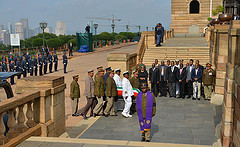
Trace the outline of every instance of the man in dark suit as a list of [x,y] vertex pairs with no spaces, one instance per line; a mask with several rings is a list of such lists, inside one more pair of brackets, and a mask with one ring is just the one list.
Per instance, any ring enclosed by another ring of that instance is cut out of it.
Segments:
[[[196,64],[198,64],[200,69],[203,71],[204,71],[205,67],[200,64],[198,59],[197,61],[196,59]],[[204,89],[201,83],[201,96],[204,96]]]
[[183,98],[184,100],[185,96],[185,89],[186,79],[187,73],[186,68],[183,68],[183,64],[180,64],[180,69],[178,71],[178,82],[180,91],[180,95],[179,98]]
[[166,75],[167,71],[167,67],[168,69],[167,65],[164,64],[164,59],[163,61],[162,59],[161,64],[159,67],[159,73],[160,79],[159,77],[160,85],[159,83],[160,91],[160,97],[162,96],[166,97],[167,95],[167,90],[166,92],[167,85],[167,81],[166,83],[167,77],[167,73]]
[[199,64],[196,64],[194,69],[192,71],[191,75],[193,83],[193,100],[197,100],[196,99],[200,100],[201,91],[201,87],[202,79],[203,71],[199,68]]
[[71,41],[69,44],[69,56],[73,56],[73,52],[72,54],[73,50],[73,45]]
[[157,97],[159,90],[158,92],[159,79],[160,75],[159,77],[159,70],[155,65],[155,63],[153,63],[152,66],[153,67],[149,69],[149,81],[151,84],[151,91],[155,96],[156,97]]
[[168,67],[167,72],[167,80],[169,88],[170,98],[173,97],[177,98],[176,97],[176,84],[178,77],[177,79],[177,74],[178,70],[177,67],[174,66],[174,60],[173,62],[172,60],[171,65],[172,66]]
[[192,70],[196,67],[193,65],[193,61],[191,58],[189,64],[186,68],[187,72],[187,74],[186,81],[188,89],[188,97],[186,98],[191,98],[193,90],[193,82],[191,76]]

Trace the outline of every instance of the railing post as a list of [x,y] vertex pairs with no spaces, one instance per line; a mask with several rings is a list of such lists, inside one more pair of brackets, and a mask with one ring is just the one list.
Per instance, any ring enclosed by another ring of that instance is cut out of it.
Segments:
[[7,134],[7,137],[10,139],[14,138],[18,135],[16,131],[15,132],[16,121],[14,117],[15,109],[17,108],[12,108],[14,109],[9,110],[8,114],[9,113],[8,123],[7,124],[9,128],[9,130]]
[[24,103],[22,106],[21,104],[18,108],[19,111],[17,119],[18,121],[17,131],[20,133],[22,133],[26,131],[27,129],[25,125],[24,124],[25,120],[25,116],[23,111]]
[[33,113],[32,108],[31,104],[32,106],[32,101],[29,101],[27,104],[27,110],[26,114],[27,118],[28,119],[26,123],[29,128],[31,128],[35,126],[35,122],[33,120]]
[[6,130],[3,120],[4,113],[1,113],[0,116],[0,145],[3,145],[4,144],[8,141],[7,136],[6,138],[4,134]]

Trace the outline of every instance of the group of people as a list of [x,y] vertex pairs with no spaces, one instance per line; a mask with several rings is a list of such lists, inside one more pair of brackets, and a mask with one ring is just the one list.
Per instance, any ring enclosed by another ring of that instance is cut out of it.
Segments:
[[[53,73],[53,67],[56,72],[58,69],[58,56],[56,52],[57,51],[47,51],[45,50],[44,52],[36,54],[35,53],[33,58],[32,54],[31,56],[28,51],[24,54],[22,51],[20,54],[20,56],[17,52],[14,56],[11,50],[8,55],[9,56],[4,55],[2,56],[2,60],[0,64],[0,71],[5,72],[17,72],[21,73],[17,75],[17,78],[20,79],[22,74],[24,78],[25,77],[27,76],[27,73],[30,73],[30,76],[34,76],[33,75],[37,76],[39,72],[40,77],[41,76],[44,74],[46,74],[48,69],[49,69],[49,73]],[[63,55],[64,73],[68,73],[66,71],[68,60],[66,54],[66,52],[65,51]],[[10,78],[11,82],[9,83],[14,84],[14,76]]]
[[191,59],[187,64],[183,64],[184,60],[180,60],[172,61],[168,60],[166,66],[164,61],[162,59],[161,64],[158,64],[157,58],[150,69],[148,74],[145,66],[140,58],[138,66],[139,70],[139,83],[146,83],[149,77],[149,82],[151,86],[151,91],[156,97],[160,92],[160,96],[167,96],[167,92],[169,93],[169,97],[180,98],[184,99],[187,95],[187,98],[191,98],[194,100],[198,99],[199,101],[201,96],[205,98],[205,99],[210,101],[213,88],[215,76],[216,76],[216,71],[211,68],[211,64],[207,62],[206,67],[201,65],[197,59],[194,66],[194,60]]

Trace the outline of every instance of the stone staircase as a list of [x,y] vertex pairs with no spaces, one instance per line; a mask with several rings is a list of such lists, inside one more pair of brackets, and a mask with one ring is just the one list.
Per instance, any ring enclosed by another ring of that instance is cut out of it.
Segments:
[[[179,40],[175,38],[173,41],[169,41],[172,39],[167,40],[161,47],[156,47],[156,45],[154,44],[150,44],[145,51],[143,58],[144,65],[145,63],[147,67],[151,67],[151,64],[154,63],[155,59],[158,59],[159,61],[164,60],[165,62],[168,60],[174,60],[174,62],[177,58],[179,60],[183,59],[184,60],[184,64],[188,62],[191,59],[195,60],[199,60],[201,65],[205,65],[206,63],[210,62],[210,52],[209,47],[204,44],[205,45],[199,45],[197,46],[193,45],[189,45],[189,47],[186,45],[179,45],[179,46],[176,44],[181,44],[183,39],[185,38],[182,38]],[[168,42],[171,42],[171,45],[168,44]],[[194,44],[194,42],[191,42],[191,44]]]

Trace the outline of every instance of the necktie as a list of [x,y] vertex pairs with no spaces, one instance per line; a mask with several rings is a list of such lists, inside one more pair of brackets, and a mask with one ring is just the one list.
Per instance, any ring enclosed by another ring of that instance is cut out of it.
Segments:
[[180,76],[182,72],[182,69],[180,69]]

